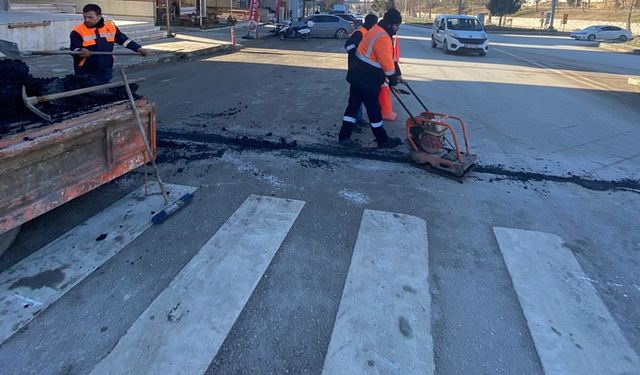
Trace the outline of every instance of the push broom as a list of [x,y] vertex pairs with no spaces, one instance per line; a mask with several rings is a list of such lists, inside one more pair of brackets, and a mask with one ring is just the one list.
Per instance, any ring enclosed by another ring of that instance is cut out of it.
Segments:
[[151,220],[155,224],[160,224],[171,215],[190,202],[193,198],[193,193],[186,193],[176,200],[170,203],[170,201],[163,182],[161,178],[151,150],[150,144],[145,131],[132,93],[123,67],[121,67],[120,71],[132,110],[136,118],[136,121],[142,137],[143,142],[155,173],[165,205],[159,212],[153,215]]

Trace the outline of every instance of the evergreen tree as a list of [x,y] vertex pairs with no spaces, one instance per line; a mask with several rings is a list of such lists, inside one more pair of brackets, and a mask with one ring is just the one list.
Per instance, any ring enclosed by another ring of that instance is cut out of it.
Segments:
[[487,8],[490,12],[492,16],[499,16],[499,26],[503,25],[502,24],[502,20],[503,16],[512,14],[517,12],[521,8],[522,4],[522,0],[489,0]]
[[381,16],[385,13],[388,9],[395,8],[394,0],[373,0],[371,7],[373,10]]

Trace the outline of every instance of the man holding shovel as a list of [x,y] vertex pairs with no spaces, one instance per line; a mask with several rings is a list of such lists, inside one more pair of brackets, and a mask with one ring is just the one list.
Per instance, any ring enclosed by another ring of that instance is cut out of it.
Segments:
[[95,4],[87,4],[83,9],[83,14],[84,22],[75,27],[70,35],[70,49],[73,51],[81,51],[82,54],[74,56],[74,71],[76,75],[88,75],[96,78],[96,84],[102,84],[110,82],[113,76],[114,55],[92,54],[95,52],[103,52],[112,53],[114,48],[114,42],[133,51],[143,56],[148,56],[148,51],[144,49],[138,44],[130,39],[116,27],[114,23],[104,20],[101,13],[101,8]]

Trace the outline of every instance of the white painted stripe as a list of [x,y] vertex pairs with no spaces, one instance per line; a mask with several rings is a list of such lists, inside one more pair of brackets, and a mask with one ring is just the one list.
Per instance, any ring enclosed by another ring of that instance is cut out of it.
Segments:
[[358,121],[353,117],[347,116],[343,116],[343,121],[352,123],[356,123]]
[[203,374],[207,369],[297,217],[305,202],[252,195],[243,204],[199,251],[170,284],[151,304],[121,339],[111,353],[97,365],[91,374]]
[[[0,344],[29,322],[38,314],[56,301],[88,275],[127,245],[151,225],[151,211],[157,211],[163,207],[162,197],[157,194],[144,198],[144,189],[141,187],[91,218],[71,230],[4,272],[0,276]],[[171,198],[176,199],[185,193],[196,191],[193,187],[174,185],[167,185],[167,189],[171,191]],[[102,240],[96,241],[101,234],[108,235]]]
[[563,241],[560,237],[547,233],[495,227],[494,232],[512,280],[535,344],[541,362],[546,374],[640,374],[640,361],[630,346],[607,308],[586,276],[571,251],[563,246]]
[[431,329],[430,297],[428,281],[428,247],[426,221],[415,217],[380,211],[365,210],[361,223],[344,290],[324,365],[323,374],[433,374],[435,370]]

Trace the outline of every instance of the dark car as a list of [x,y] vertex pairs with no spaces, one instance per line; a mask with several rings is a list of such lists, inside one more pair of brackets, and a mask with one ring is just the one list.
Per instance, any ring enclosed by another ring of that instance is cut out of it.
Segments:
[[358,19],[353,16],[349,14],[333,14],[348,21],[353,22],[355,28],[358,28],[362,26],[363,25],[363,21],[359,19]]

